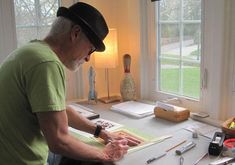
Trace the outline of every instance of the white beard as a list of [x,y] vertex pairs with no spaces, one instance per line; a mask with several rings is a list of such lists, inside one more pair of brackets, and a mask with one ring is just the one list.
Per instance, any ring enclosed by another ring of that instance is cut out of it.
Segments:
[[73,62],[70,68],[72,68],[69,70],[75,71],[76,73],[77,69],[78,71],[81,66],[85,61],[86,60],[82,59],[78,61],[79,62],[73,61]]

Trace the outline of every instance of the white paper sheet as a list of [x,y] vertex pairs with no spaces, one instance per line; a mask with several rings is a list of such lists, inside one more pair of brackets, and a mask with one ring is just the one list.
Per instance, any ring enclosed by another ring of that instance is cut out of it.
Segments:
[[135,117],[139,117],[137,118],[148,116],[152,114],[153,114],[154,110],[154,105],[144,103],[135,101],[128,101],[126,102],[125,102],[113,105],[111,108],[111,110],[119,112],[125,114]]

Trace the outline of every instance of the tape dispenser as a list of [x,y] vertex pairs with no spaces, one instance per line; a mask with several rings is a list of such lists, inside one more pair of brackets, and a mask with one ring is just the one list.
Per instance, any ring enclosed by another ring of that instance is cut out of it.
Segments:
[[209,145],[208,151],[210,155],[218,156],[222,152],[224,139],[225,139],[225,134],[221,132],[215,132],[214,136],[212,140]]

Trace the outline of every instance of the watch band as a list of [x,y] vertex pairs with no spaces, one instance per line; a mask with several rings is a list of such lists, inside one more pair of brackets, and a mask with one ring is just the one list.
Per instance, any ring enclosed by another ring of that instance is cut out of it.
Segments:
[[100,134],[102,129],[103,129],[101,125],[97,125],[94,133],[94,137],[98,138]]

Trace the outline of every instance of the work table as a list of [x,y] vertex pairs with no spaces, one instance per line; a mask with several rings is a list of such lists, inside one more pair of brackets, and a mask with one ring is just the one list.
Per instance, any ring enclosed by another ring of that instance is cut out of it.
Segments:
[[[142,165],[146,164],[146,161],[151,158],[157,156],[162,153],[166,150],[179,143],[182,141],[187,140],[187,142],[170,151],[163,157],[151,163],[151,165],[164,164],[170,164],[175,165],[180,164],[180,156],[175,154],[175,150],[180,148],[188,142],[192,141],[196,143],[196,147],[193,148],[187,152],[182,155],[184,159],[184,165],[191,165],[195,162],[207,152],[208,152],[208,147],[211,140],[210,138],[199,135],[198,134],[198,138],[192,138],[192,132],[185,130],[186,127],[193,124],[197,124],[199,122],[189,118],[188,120],[178,123],[176,123],[161,119],[157,118],[153,115],[140,119],[132,118],[128,116],[111,111],[110,108],[113,104],[104,104],[99,102],[96,104],[89,104],[86,102],[78,103],[89,108],[100,114],[100,118],[107,119],[126,126],[132,128],[139,130],[144,133],[156,137],[167,135],[172,135],[172,138],[166,139],[165,141],[152,145],[148,147],[132,153],[127,154],[122,160],[116,163],[118,165],[130,165],[128,164]],[[214,156],[208,156],[201,160],[197,165],[204,165],[214,161],[218,158]]]

